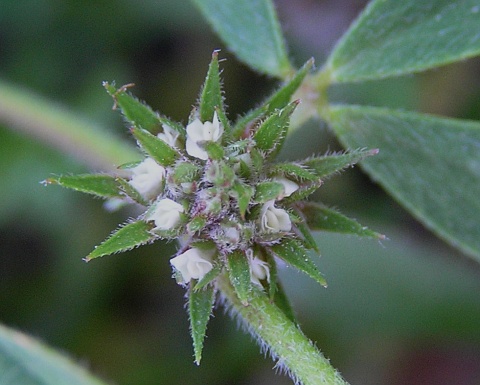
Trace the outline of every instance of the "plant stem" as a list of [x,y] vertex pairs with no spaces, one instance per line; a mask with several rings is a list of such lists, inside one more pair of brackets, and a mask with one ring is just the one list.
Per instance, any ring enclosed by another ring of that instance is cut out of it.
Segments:
[[116,136],[99,126],[80,118],[69,112],[63,107],[55,104],[37,95],[0,81],[0,122],[19,131],[24,132],[68,154],[72,155],[80,161],[95,169],[100,169],[104,171],[112,171],[120,164],[141,159],[140,154],[134,147],[123,142]]
[[318,349],[302,332],[293,322],[288,319],[280,309],[273,304],[265,293],[258,289],[254,288],[249,304],[246,306],[241,303],[227,278],[218,278],[219,289],[234,311],[242,317],[249,331],[260,339],[262,346],[265,345],[277,361],[277,365],[289,372],[292,378],[305,385],[348,385],[338,372],[331,366],[329,362]]

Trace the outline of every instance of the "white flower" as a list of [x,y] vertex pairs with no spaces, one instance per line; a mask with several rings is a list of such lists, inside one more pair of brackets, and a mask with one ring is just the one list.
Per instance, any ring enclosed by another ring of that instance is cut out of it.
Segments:
[[260,222],[260,227],[263,232],[274,233],[284,231],[290,231],[292,226],[290,218],[288,214],[284,209],[276,208],[274,206],[274,201],[272,200],[265,203],[261,209]]
[[170,262],[174,269],[181,274],[184,283],[188,283],[192,279],[201,279],[213,268],[212,259],[215,251],[213,249],[208,251],[193,247],[185,252],[171,259]]
[[250,270],[251,282],[261,286],[260,280],[268,279],[266,280],[270,283],[270,272],[268,263],[264,261],[257,257],[253,257],[253,252],[250,248],[247,252],[247,255],[249,263]]
[[179,224],[181,220],[181,213],[185,212],[182,205],[170,199],[166,198],[162,199],[156,203],[153,211],[147,218],[147,220],[151,220],[155,222],[155,226],[154,230],[171,230]]
[[210,141],[216,142],[220,139],[223,133],[223,128],[221,125],[215,111],[212,123],[207,120],[204,124],[197,118],[191,123],[187,125],[186,129],[187,133],[186,146],[186,150],[189,155],[204,160],[208,159],[208,155],[206,151],[198,145],[199,142]]
[[132,185],[144,198],[151,199],[157,196],[161,191],[162,183],[165,177],[165,168],[156,163],[152,158],[146,158],[145,160],[135,167],[131,169],[132,177],[128,184]]
[[282,184],[284,187],[284,193],[278,197],[279,200],[289,196],[294,192],[299,189],[299,185],[296,183],[286,178],[282,177],[276,177],[272,179],[274,180],[272,181]]
[[157,137],[161,139],[165,142],[172,147],[179,148],[180,146],[179,138],[180,134],[179,132],[173,129],[169,126],[165,124],[162,125],[163,129],[163,132],[157,134]]

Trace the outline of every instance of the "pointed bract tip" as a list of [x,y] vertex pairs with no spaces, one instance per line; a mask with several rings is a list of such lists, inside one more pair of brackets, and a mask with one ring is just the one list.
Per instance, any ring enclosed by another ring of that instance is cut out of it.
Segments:
[[83,261],[87,263],[91,261],[91,258],[90,257],[86,257],[81,259],[83,260]]
[[369,151],[369,155],[376,155],[378,154],[380,150],[377,148],[375,149],[373,149]]

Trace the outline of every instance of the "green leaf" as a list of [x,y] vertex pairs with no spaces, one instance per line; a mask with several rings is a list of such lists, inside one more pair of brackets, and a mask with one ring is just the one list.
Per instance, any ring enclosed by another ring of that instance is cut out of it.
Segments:
[[312,67],[314,62],[313,59],[308,60],[302,68],[296,72],[294,76],[257,108],[253,109],[237,121],[234,127],[233,135],[235,138],[239,138],[245,134],[246,128],[258,119],[268,113],[272,113],[277,109],[282,109],[287,106],[294,94],[300,86]]
[[0,325],[0,382],[4,385],[12,384],[33,385],[41,384],[44,385],[56,385],[60,384],[79,385],[102,385],[104,383],[90,375],[82,366],[76,364],[66,357],[26,335]]
[[129,87],[133,86],[133,84],[125,85],[121,87],[117,90],[114,85],[110,85],[107,81],[102,84],[115,101],[116,105],[120,107],[123,114],[128,121],[135,127],[144,129],[150,132],[157,133],[161,130],[161,123],[156,113],[148,106],[126,92]]
[[52,177],[47,179],[43,182],[46,185],[51,184],[55,184],[78,191],[94,195],[105,198],[123,197],[122,191],[117,183],[116,178],[108,175],[96,174],[84,174],[80,175]]
[[213,286],[209,286],[201,290],[189,290],[189,301],[188,305],[191,331],[193,342],[195,358],[195,362],[198,366],[200,364],[204,341],[208,322],[211,315],[215,296],[215,291]]
[[271,200],[274,200],[284,193],[284,186],[280,183],[276,182],[272,182],[266,181],[268,182],[262,182],[257,184],[256,187],[254,199],[256,203],[264,203]]
[[332,81],[343,82],[376,79],[420,71],[478,55],[480,51],[480,5],[478,0],[405,0],[401,1],[391,0],[377,0],[370,3],[358,19],[340,41],[327,61],[327,71],[331,71]]
[[249,264],[248,263],[247,257],[244,252],[237,250],[227,255],[227,266],[230,280],[236,292],[239,299],[244,305],[248,305],[249,296],[252,289]]
[[208,141],[203,145],[203,146],[208,155],[209,158],[215,160],[221,160],[224,156],[224,150],[222,145],[216,142]]
[[214,51],[212,54],[212,59],[210,63],[208,72],[201,92],[199,104],[199,117],[202,122],[208,121],[212,122],[216,109],[223,109],[223,105],[221,85],[219,72],[218,51]]
[[197,6],[216,32],[225,42],[230,50],[235,53],[238,58],[254,69],[266,74],[278,77],[284,77],[291,72],[291,66],[287,56],[285,45],[279,23],[272,1],[266,0],[245,1],[227,0],[192,0]]
[[246,211],[254,192],[253,188],[240,182],[236,182],[233,187],[232,194],[237,201],[241,217],[245,218]]
[[304,239],[305,244],[307,247],[312,249],[318,253],[319,253],[319,250],[316,242],[315,239],[311,233],[309,228],[305,222],[303,221],[299,221],[301,222],[295,222],[295,227],[297,228],[301,235]]
[[330,208],[328,208],[320,204],[311,202],[300,202],[296,205],[302,212],[308,226],[313,230],[328,231],[356,235],[362,237],[366,237],[378,239],[385,239],[385,236],[369,229],[363,226],[353,219],[349,218]]
[[172,176],[173,181],[175,184],[188,183],[193,182],[198,176],[200,172],[200,168],[196,165],[192,163],[188,162],[183,162],[175,165]]
[[380,148],[379,155],[362,163],[364,169],[415,216],[429,228],[452,245],[480,261],[480,123],[475,122],[450,119],[373,107],[338,106],[332,108],[328,118],[335,132],[346,147],[366,146]]
[[161,139],[145,130],[135,127],[131,129],[132,133],[137,140],[139,144],[146,153],[160,164],[164,166],[171,166],[180,155],[175,149],[171,147],[165,142]]
[[152,225],[142,220],[140,220],[135,222],[129,223],[121,227],[102,243],[93,250],[85,259],[86,263],[95,258],[96,258],[116,253],[130,250],[136,247],[153,241],[156,237],[149,231],[152,229]]
[[296,180],[318,181],[319,176],[310,171],[303,165],[298,164],[294,163],[279,163],[273,165],[270,170],[269,174],[271,177],[281,175],[293,177]]
[[332,154],[319,157],[313,157],[303,162],[303,165],[307,167],[316,174],[319,178],[325,178],[333,174],[337,173],[350,166],[352,166],[365,158],[369,156],[375,155],[378,153],[378,149],[369,150],[362,149],[364,150],[356,150],[338,154]]
[[204,277],[198,281],[194,287],[194,290],[200,290],[202,289],[210,283],[216,278],[217,278],[222,271],[224,266],[223,264],[218,261],[215,261],[213,265],[212,269],[204,275]]
[[282,259],[290,265],[303,272],[325,287],[327,286],[326,280],[311,260],[306,249],[300,241],[292,239],[285,239],[280,243],[267,248],[266,249],[269,253]]
[[124,193],[134,201],[144,206],[147,206],[147,202],[141,194],[126,180],[122,178],[116,178],[116,181]]
[[203,216],[195,216],[187,225],[187,231],[191,234],[202,230],[205,226],[207,222],[207,218]]
[[253,136],[256,143],[256,148],[274,154],[278,153],[285,139],[289,124],[289,120],[291,115],[297,106],[299,102],[292,102],[283,109],[281,110],[277,110],[270,115],[267,119],[260,124]]

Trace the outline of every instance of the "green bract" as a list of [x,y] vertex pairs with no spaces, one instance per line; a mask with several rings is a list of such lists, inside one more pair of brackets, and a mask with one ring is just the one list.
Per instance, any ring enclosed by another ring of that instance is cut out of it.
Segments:
[[294,317],[278,281],[276,261],[280,259],[303,272],[326,287],[326,282],[311,258],[311,252],[319,251],[309,228],[353,234],[374,238],[383,238],[380,234],[366,229],[353,220],[323,206],[302,201],[323,184],[325,178],[377,152],[364,150],[307,159],[289,163],[273,163],[275,155],[280,151],[288,130],[290,118],[300,101],[289,102],[313,64],[311,60],[266,102],[233,124],[227,120],[223,102],[217,52],[214,52],[198,104],[191,113],[188,125],[184,127],[155,113],[147,106],[128,94],[126,85],[118,89],[105,82],[105,87],[130,124],[130,131],[146,157],[142,162],[120,167],[127,176],[83,175],[50,178],[46,181],[106,198],[138,203],[145,206],[144,214],[122,226],[86,257],[86,261],[164,239],[182,239],[182,248],[171,261],[177,281],[189,289],[189,309],[196,363],[200,362],[204,338],[219,280],[228,280],[240,302],[246,307],[252,299],[252,293],[262,289],[284,312],[288,319]]

